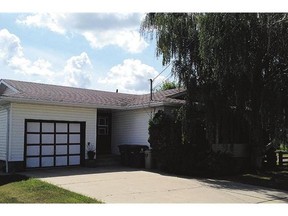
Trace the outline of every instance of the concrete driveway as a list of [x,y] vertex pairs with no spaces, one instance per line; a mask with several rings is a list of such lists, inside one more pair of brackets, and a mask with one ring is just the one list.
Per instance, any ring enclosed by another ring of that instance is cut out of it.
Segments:
[[106,203],[288,203],[288,192],[243,184],[221,180],[186,178],[168,175],[129,168],[120,167],[110,168],[88,168],[76,167],[74,168],[67,168],[47,169],[28,171],[23,172],[22,174],[37,178],[75,192],[104,201]]

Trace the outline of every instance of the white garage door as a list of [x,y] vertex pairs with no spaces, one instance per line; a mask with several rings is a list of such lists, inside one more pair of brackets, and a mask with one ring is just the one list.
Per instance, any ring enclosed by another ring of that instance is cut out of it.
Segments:
[[81,124],[85,124],[77,122],[42,121],[26,120],[25,139],[25,150],[26,168],[52,167],[63,166],[80,165],[81,161],[81,157],[83,150],[83,143],[86,143],[83,140],[83,136],[81,132]]

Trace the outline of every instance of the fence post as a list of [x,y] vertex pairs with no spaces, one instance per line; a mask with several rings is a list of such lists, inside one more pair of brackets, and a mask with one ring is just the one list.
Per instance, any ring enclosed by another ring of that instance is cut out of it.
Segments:
[[278,152],[279,154],[279,166],[283,166],[283,152]]

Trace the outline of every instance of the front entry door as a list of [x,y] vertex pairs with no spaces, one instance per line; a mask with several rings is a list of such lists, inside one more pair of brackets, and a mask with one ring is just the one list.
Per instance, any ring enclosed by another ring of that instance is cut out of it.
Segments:
[[97,151],[97,155],[110,154],[111,154],[111,114],[109,113],[104,113],[106,114],[99,113],[98,117],[97,118]]

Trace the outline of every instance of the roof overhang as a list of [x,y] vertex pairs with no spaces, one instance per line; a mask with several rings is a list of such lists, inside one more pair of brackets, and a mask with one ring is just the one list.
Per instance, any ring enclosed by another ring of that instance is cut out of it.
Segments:
[[183,96],[187,93],[187,90],[182,90],[182,91],[168,95],[165,97],[174,98],[175,98]]
[[177,103],[166,102],[158,101],[152,101],[148,103],[128,106],[123,105],[123,106],[108,105],[102,104],[92,104],[74,103],[55,101],[34,100],[33,99],[19,98],[3,96],[0,96],[0,105],[3,105],[11,103],[19,103],[32,104],[45,105],[64,106],[77,107],[81,108],[85,108],[98,109],[96,108],[103,109],[126,110],[140,109],[145,108],[157,107],[164,106],[169,106],[178,107],[182,105],[183,104]]
[[51,101],[37,100],[22,98],[5,97],[1,96],[3,97],[0,97],[0,104],[11,103],[21,103],[30,104],[47,105],[62,106],[66,106],[86,108],[95,108],[114,109],[122,109],[122,107],[120,106],[112,106],[100,104],[92,104],[74,103],[65,102],[55,101]]

